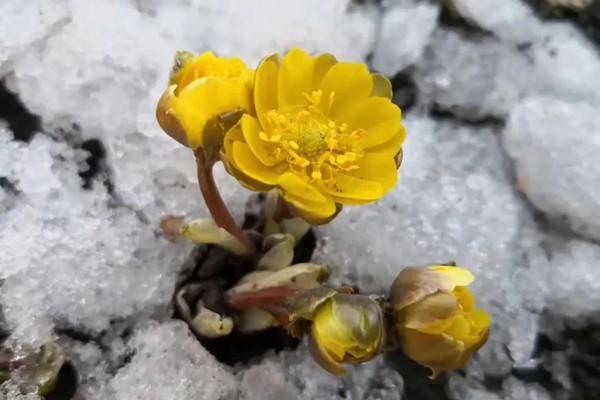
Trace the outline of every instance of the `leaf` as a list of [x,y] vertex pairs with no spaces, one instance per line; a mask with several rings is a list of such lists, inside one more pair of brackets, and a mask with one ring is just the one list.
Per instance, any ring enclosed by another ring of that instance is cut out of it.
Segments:
[[249,254],[249,249],[239,240],[224,229],[217,226],[213,220],[209,219],[196,219],[185,225],[181,229],[181,235],[190,240],[196,243],[211,244],[219,245],[237,256],[243,256]]

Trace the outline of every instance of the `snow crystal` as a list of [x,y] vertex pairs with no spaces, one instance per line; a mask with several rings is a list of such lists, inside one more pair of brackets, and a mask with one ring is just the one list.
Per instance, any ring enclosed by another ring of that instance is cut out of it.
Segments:
[[535,16],[531,8],[524,3],[523,0],[504,0],[500,1],[492,0],[450,0],[454,10],[470,22],[488,31],[492,32],[500,38],[519,43],[525,43],[537,34],[541,28],[542,24]]
[[441,29],[434,34],[432,43],[425,53],[423,62],[419,65],[417,82],[423,99],[433,102],[437,106],[468,120],[476,120],[491,116],[502,117],[506,115],[514,103],[536,83],[536,77],[531,75],[531,67],[525,56],[512,47],[490,38],[466,39],[454,31]]
[[594,267],[600,258],[600,246],[580,240],[573,240],[565,241],[564,238],[551,237],[548,244],[551,260],[551,273],[552,279],[549,279],[548,302],[548,308],[557,315],[568,316],[569,320],[574,323],[578,320],[584,320],[597,311],[600,303],[600,270]]
[[[266,357],[260,365],[264,375],[261,379],[258,371],[259,366],[251,367],[242,374],[240,393],[247,393],[245,398],[249,400],[276,400],[280,397],[267,397],[282,394],[282,399],[289,398],[295,398],[304,400],[341,398],[373,400],[381,399],[392,400],[401,400],[403,381],[399,373],[385,363],[382,356],[370,362],[356,366],[349,366],[347,375],[339,377],[323,373],[311,358],[305,345],[301,345],[296,351],[284,351],[276,355],[272,354]],[[265,379],[269,380],[269,386],[274,385],[269,389],[265,388]],[[276,369],[282,372],[275,373]]]
[[33,0],[25,2],[11,1],[5,0],[0,5],[0,70],[7,61],[10,61],[12,57],[25,51],[37,42],[49,35],[68,19],[68,13],[64,3],[60,2],[48,2],[44,0]]
[[596,161],[600,148],[600,122],[597,117],[597,106],[579,101],[566,101],[546,96],[535,96],[526,99],[517,105],[511,114],[504,135],[504,142],[507,150],[516,163],[516,169],[520,188],[537,208],[557,219],[566,217],[572,229],[600,240],[600,219],[591,217],[600,214],[600,167]]
[[151,325],[136,334],[130,345],[135,353],[129,363],[120,370],[110,384],[116,393],[115,400],[154,400],[177,399],[221,399],[230,398],[236,391],[234,377],[220,366],[217,362],[198,342],[189,332],[187,325],[179,320],[159,325]]
[[0,400],[43,400],[43,398],[35,394],[22,394],[19,389],[19,388],[9,381],[1,385],[0,386]]
[[391,76],[416,62],[420,59],[433,31],[436,26],[439,13],[439,5],[421,2],[402,3],[386,10],[382,17],[379,37],[373,54],[372,65],[378,71]]
[[600,93],[597,89],[600,85],[600,55],[595,47],[584,36],[576,27],[563,22],[544,24],[544,29],[540,31],[541,38],[538,45],[533,45],[531,53],[535,66],[535,74],[539,76],[544,85],[540,89],[541,94],[549,94],[566,99],[600,102]]
[[173,245],[155,234],[157,227],[142,223],[136,215],[126,208],[108,206],[108,195],[104,187],[91,191],[82,191],[81,180],[77,174],[76,152],[63,144],[54,142],[43,135],[36,135],[29,146],[12,142],[1,150],[6,150],[11,160],[8,177],[20,193],[18,199],[19,205],[0,217],[1,226],[0,245],[6,251],[0,252],[0,278],[4,279],[0,299],[6,319],[13,328],[13,335],[23,341],[40,342],[50,339],[53,325],[81,327],[85,330],[98,331],[104,329],[112,318],[122,318],[135,313],[152,313],[158,308],[164,309],[172,294],[176,271],[187,254],[181,246]]

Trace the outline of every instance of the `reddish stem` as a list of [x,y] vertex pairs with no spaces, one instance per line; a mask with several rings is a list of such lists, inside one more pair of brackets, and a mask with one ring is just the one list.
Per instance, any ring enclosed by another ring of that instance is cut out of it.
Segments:
[[245,245],[249,250],[250,254],[254,254],[256,250],[254,243],[249,239],[237,224],[227,208],[219,192],[213,176],[213,162],[205,162],[202,155],[199,151],[196,155],[198,180],[200,189],[206,204],[216,224],[227,231]]
[[260,307],[277,305],[283,303],[291,295],[297,293],[299,289],[286,286],[276,286],[252,291],[237,293],[233,291],[228,292],[226,296],[226,301],[229,306],[237,310],[242,311],[252,307],[258,306]]

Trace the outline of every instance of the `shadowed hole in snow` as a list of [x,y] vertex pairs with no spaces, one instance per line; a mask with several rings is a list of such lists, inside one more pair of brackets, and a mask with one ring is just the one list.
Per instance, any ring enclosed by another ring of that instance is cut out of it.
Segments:
[[[176,286],[175,297],[183,286],[189,283],[199,283],[205,286],[201,295],[202,300],[205,306],[214,311],[227,314],[228,310],[222,299],[223,293],[238,282],[252,268],[247,263],[240,259],[232,256],[216,246],[199,246],[199,251],[195,252],[194,268],[186,268],[185,276],[180,279],[180,284]],[[218,361],[231,366],[241,363],[247,363],[272,350],[278,351],[297,348],[300,341],[289,336],[283,328],[276,327],[252,334],[242,334],[234,330],[230,335],[216,339],[198,338],[202,344]],[[316,236],[312,229],[301,239],[296,247],[295,254],[292,264],[306,262],[310,262],[317,243]],[[245,229],[257,229],[260,224],[260,215],[265,196],[254,196],[249,202],[243,225]],[[176,308],[174,314],[176,318],[181,316]],[[197,299],[189,302],[193,306]]]
[[29,142],[35,133],[41,129],[41,121],[39,117],[28,110],[23,104],[17,95],[9,90],[6,86],[4,81],[0,79],[0,120],[6,121],[10,130],[14,133],[15,139],[24,142]]

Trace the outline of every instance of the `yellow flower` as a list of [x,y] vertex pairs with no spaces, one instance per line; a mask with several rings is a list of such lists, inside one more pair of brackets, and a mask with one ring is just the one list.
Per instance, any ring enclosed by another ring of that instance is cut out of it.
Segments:
[[276,55],[265,58],[258,67],[255,75],[254,102],[257,117],[245,114],[238,125],[228,132],[225,139],[222,158],[229,172],[247,188],[257,191],[279,188],[285,200],[292,205],[299,216],[312,223],[323,223],[334,217],[342,205],[354,205],[365,204],[379,199],[395,185],[397,178],[397,161],[405,135],[400,109],[391,102],[391,84],[382,75],[370,73],[363,63],[338,62],[330,53],[312,57],[300,49],[292,49],[281,59]]
[[407,355],[419,363],[431,369],[435,378],[440,372],[463,368],[472,355],[487,341],[491,319],[488,313],[475,307],[475,298],[466,286],[473,282],[474,277],[468,270],[451,266],[431,266],[422,268],[414,267],[404,269],[395,280],[391,290],[391,303],[394,314],[394,320],[401,346]]
[[384,334],[383,312],[376,301],[367,296],[337,293],[323,301],[315,310],[312,316],[312,324],[309,339],[309,349],[313,357],[324,369],[333,374],[340,375],[346,372],[341,364],[348,363],[354,364],[368,361],[380,353],[383,344]]
[[159,124],[164,131],[182,144],[196,150],[199,146],[219,155],[224,133],[238,121],[243,111],[251,111],[253,71],[247,68],[240,58],[219,58],[209,51],[197,56],[187,52],[177,52],[174,69],[171,75],[170,84],[159,101],[156,113]]

